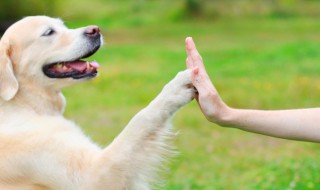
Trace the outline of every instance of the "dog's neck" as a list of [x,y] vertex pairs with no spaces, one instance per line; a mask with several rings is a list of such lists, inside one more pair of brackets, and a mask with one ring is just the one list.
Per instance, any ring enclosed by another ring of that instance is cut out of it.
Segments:
[[65,105],[65,99],[61,92],[57,91],[40,88],[29,83],[30,84],[21,84],[18,91],[16,95],[11,101],[7,102],[6,101],[3,105],[11,107],[15,107],[15,109],[19,109],[26,110],[32,112],[34,112],[40,115],[62,115],[64,111]]

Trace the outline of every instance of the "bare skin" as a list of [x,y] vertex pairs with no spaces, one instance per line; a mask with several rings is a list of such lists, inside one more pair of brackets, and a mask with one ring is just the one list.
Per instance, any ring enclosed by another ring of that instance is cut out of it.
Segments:
[[208,120],[222,126],[232,127],[255,133],[281,138],[295,140],[315,142],[320,142],[320,108],[297,109],[287,110],[272,110],[268,111],[264,110],[235,109],[230,107],[223,101],[218,92],[212,83],[206,71],[201,57],[197,50],[192,38],[186,38],[187,61],[187,67],[193,70],[192,75],[192,82],[198,92],[196,99],[203,113]]

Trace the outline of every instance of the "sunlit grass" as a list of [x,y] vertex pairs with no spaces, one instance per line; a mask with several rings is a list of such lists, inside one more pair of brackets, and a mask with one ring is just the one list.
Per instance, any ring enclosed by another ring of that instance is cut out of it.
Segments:
[[[121,24],[108,29],[104,21],[99,21],[105,34],[106,45],[94,57],[101,65],[100,76],[93,81],[66,89],[65,94],[68,101],[66,116],[77,121],[94,140],[103,145],[108,144],[123,128],[133,115],[148,104],[168,81],[179,71],[185,69],[184,37],[193,36],[204,59],[208,72],[225,101],[231,106],[246,108],[272,109],[308,107],[318,107],[320,103],[320,38],[318,33],[320,24],[317,19],[304,19],[279,20],[263,19],[221,20],[212,22],[194,23],[165,23],[134,27],[122,27]],[[173,121],[179,133],[174,143],[181,152],[173,161],[170,172],[166,176],[168,183],[167,190],[209,189],[250,189],[291,189],[300,190],[320,188],[320,150],[317,144],[289,141],[243,132],[239,130],[222,128],[206,121],[199,110],[196,103],[192,102],[178,113]],[[76,26],[83,24],[74,22],[69,25]]]

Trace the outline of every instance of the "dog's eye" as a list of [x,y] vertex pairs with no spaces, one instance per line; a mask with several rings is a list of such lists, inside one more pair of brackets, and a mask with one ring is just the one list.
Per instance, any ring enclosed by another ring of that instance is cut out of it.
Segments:
[[51,28],[49,28],[49,29],[45,31],[42,35],[43,36],[50,36],[54,34],[55,32],[55,30]]

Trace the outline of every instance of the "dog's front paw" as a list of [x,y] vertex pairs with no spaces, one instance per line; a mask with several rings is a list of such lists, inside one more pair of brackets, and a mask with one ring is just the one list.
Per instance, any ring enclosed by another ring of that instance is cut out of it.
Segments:
[[193,85],[192,86],[191,73],[192,71],[188,69],[189,70],[182,71],[177,74],[175,78],[168,83],[164,88],[161,94],[161,95],[165,102],[173,106],[175,106],[179,108],[190,102],[194,97],[196,91]]

